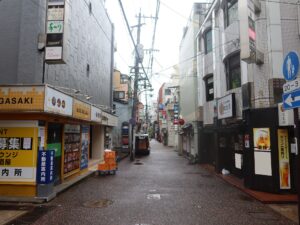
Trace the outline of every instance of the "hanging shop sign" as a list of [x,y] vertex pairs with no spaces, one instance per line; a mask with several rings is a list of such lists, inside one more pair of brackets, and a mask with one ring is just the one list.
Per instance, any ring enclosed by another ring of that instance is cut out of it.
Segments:
[[255,174],[258,175],[272,176],[271,157],[270,133],[270,129],[268,128],[253,128],[253,136],[254,156],[254,164]]
[[64,1],[66,0],[48,0],[48,6],[57,5],[64,5]]
[[80,165],[80,169],[84,169],[88,167],[88,161],[89,143],[89,139],[90,141],[89,134],[90,126],[82,126],[81,131],[81,154]]
[[[34,127],[2,127],[1,125],[0,130],[0,182],[35,182],[36,178],[36,160],[37,140],[38,128]],[[21,122],[18,121],[20,125]]]
[[63,21],[64,19],[64,7],[55,7],[51,6],[49,7],[48,8],[48,18],[47,16],[48,21]]
[[218,119],[231,118],[235,116],[235,94],[233,93],[218,99],[217,105],[218,113]]
[[47,24],[47,34],[59,34],[63,33],[63,25],[64,27],[63,21],[48,21]]
[[46,47],[45,54],[45,60],[58,60],[62,59],[63,48],[61,47]]
[[286,129],[279,129],[277,131],[278,139],[278,143],[279,163],[279,167],[280,185],[280,189],[290,189],[291,187],[290,169],[289,156],[289,152],[288,145],[289,147],[288,138],[288,130]]
[[44,95],[44,87],[32,86],[34,87],[19,86],[21,87],[0,87],[0,111],[7,111],[14,110],[23,111],[27,110],[34,111],[43,111]]
[[102,118],[102,113],[101,109],[99,109],[93,106],[91,106],[91,121],[97,122],[101,122]]
[[63,45],[63,34],[48,34],[47,36],[47,40],[46,45],[49,47],[58,47]]
[[74,99],[73,102],[73,117],[78,119],[89,120],[91,119],[91,106],[88,104],[78,100]]
[[55,151],[53,150],[48,150],[44,151],[38,151],[38,156],[37,179],[37,183],[40,184],[48,184],[53,182],[54,180],[54,159]]
[[56,113],[69,116],[72,116],[73,98],[63,93],[53,89],[49,87],[46,87],[45,92],[45,111],[50,112]]

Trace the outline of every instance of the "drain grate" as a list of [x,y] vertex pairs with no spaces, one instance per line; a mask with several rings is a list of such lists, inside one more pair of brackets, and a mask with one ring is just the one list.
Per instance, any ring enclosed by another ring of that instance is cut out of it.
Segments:
[[102,200],[97,200],[89,201],[84,203],[83,206],[89,208],[103,208],[107,207],[113,203],[113,201],[112,200],[104,199],[100,199]]

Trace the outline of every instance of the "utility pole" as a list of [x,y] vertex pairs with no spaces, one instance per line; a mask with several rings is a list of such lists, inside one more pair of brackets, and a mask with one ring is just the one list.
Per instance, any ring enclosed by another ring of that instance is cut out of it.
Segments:
[[[138,84],[139,78],[139,64],[141,60],[140,53],[141,52],[134,51],[136,52],[135,61],[134,71],[135,71],[134,79],[134,83],[133,102],[132,112],[131,125],[132,123],[131,132],[132,136],[131,139],[130,156],[130,160],[133,161],[135,157],[135,153],[134,150],[135,146],[133,146],[135,142],[134,140],[135,130],[136,121],[137,99]],[[142,27],[141,20],[141,12],[139,12],[137,30],[137,39],[136,46],[139,47],[140,45],[140,41],[141,25]]]

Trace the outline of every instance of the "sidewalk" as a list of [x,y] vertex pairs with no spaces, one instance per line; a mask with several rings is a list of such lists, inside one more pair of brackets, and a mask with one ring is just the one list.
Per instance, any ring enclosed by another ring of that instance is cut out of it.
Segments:
[[232,175],[224,175],[216,173],[213,166],[206,164],[204,164],[199,166],[209,171],[225,181],[246,193],[255,199],[267,205],[273,209],[273,210],[295,222],[298,223],[298,196],[295,194],[274,194],[265,192],[257,191],[252,190],[245,187],[243,183],[243,180],[236,177]]

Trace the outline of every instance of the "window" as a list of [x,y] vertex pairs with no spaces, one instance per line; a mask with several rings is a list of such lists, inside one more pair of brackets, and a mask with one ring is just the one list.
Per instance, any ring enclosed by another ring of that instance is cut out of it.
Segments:
[[165,95],[171,95],[171,89],[167,89],[169,88],[165,89]]
[[214,98],[214,89],[213,80],[213,76],[212,74],[208,76],[205,79],[206,95],[206,101],[212,101]]
[[227,89],[228,90],[236,88],[241,87],[241,78],[240,59],[240,54],[235,54],[235,55],[228,58],[225,62],[226,73]]
[[225,27],[227,27],[235,21],[238,20],[238,0],[227,0],[227,4],[225,6]]
[[207,54],[212,51],[212,31],[211,29],[209,30],[204,34],[205,48],[205,54]]
[[114,99],[125,99],[125,92],[123,91],[114,91]]
[[126,84],[128,80],[128,79],[127,75],[121,74],[120,77],[120,84]]

